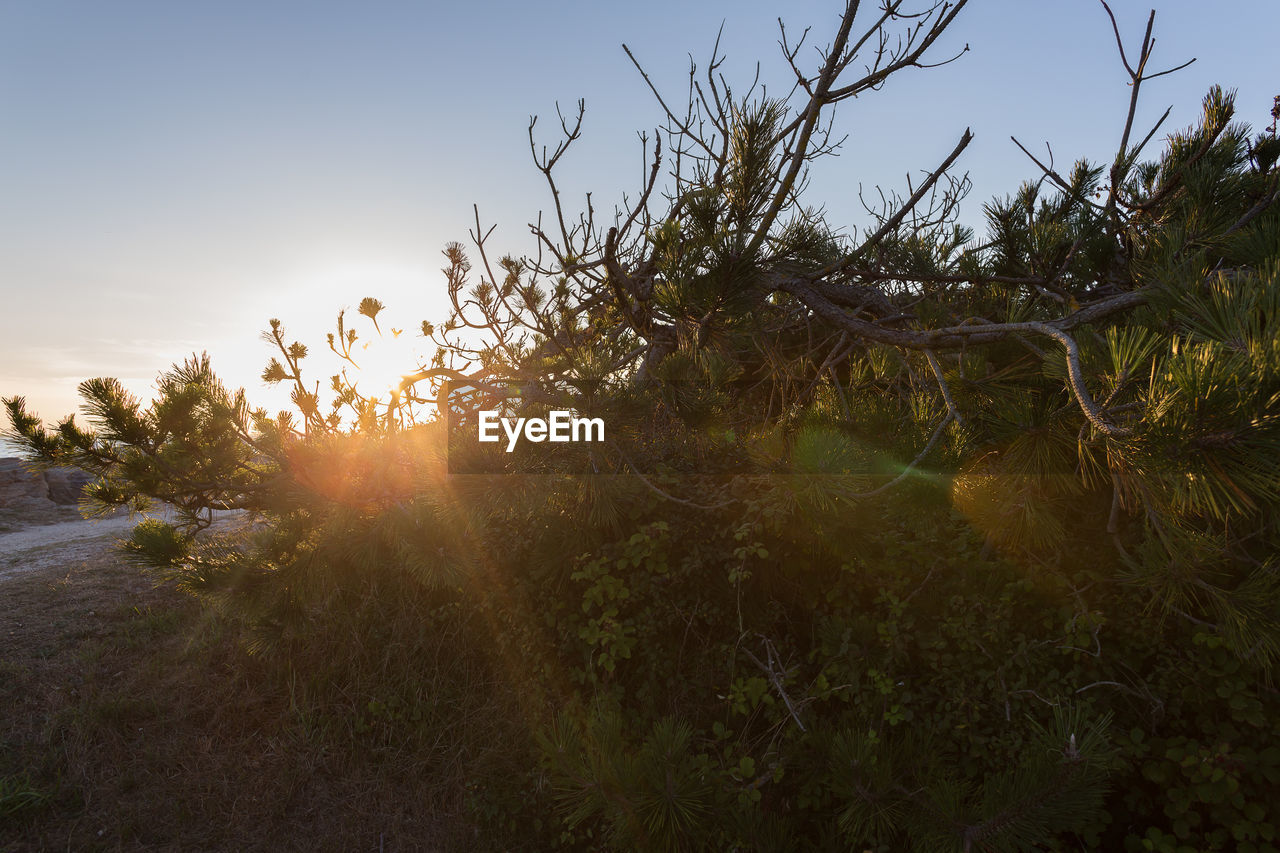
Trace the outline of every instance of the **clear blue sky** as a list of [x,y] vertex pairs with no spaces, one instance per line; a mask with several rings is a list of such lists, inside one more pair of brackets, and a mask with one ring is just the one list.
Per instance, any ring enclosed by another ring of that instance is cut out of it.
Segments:
[[[625,41],[676,101],[691,53],[701,65],[722,22],[729,77],[744,82],[760,59],[765,80],[784,86],[776,17],[825,41],[836,27],[840,3],[687,2],[262,2],[0,0],[0,397],[23,393],[48,420],[74,409],[76,383],[89,376],[114,375],[145,398],[158,370],[206,348],[229,384],[246,386],[252,399],[274,403],[257,378],[269,353],[257,334],[276,315],[316,350],[337,309],[377,295],[400,326],[444,318],[441,248],[449,240],[465,240],[476,202],[501,252],[531,251],[527,225],[548,200],[529,159],[525,130],[530,114],[540,114],[540,138],[553,143],[554,106],[587,99],[586,135],[567,161],[563,184],[571,203],[588,189],[601,208],[636,188],[642,168],[634,131],[658,124],[661,114],[620,47]],[[937,55],[970,45],[970,53],[946,68],[908,73],[838,112],[839,129],[851,135],[842,156],[818,172],[808,201],[825,204],[839,224],[862,224],[858,186],[903,188],[905,172],[933,168],[968,126],[978,137],[961,162],[976,182],[966,210],[974,222],[985,198],[1012,191],[1035,170],[1008,140],[1012,133],[1038,152],[1050,141],[1059,163],[1110,157],[1120,132],[1129,91],[1105,14],[1096,0],[972,0]],[[1280,85],[1275,54],[1280,2],[1178,2],[1158,7],[1156,67],[1199,58],[1188,70],[1149,83],[1139,124],[1174,106],[1168,130],[1190,124],[1210,83],[1239,89],[1238,117],[1261,129]],[[1114,0],[1127,45],[1135,52],[1150,4]]]

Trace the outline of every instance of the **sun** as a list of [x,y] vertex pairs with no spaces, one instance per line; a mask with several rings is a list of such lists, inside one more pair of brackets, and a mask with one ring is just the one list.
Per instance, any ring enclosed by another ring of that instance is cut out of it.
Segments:
[[388,328],[356,342],[352,348],[351,359],[354,363],[354,370],[347,372],[351,381],[363,396],[385,400],[398,388],[404,377],[416,371],[426,360],[424,339],[407,331],[396,328]]
[[439,310],[434,300],[423,298],[424,283],[429,282],[432,272],[415,260],[370,261],[344,255],[315,257],[288,277],[291,300],[313,328],[321,329],[327,344],[326,376],[338,376],[343,387],[354,388],[361,397],[386,402],[405,376],[413,373],[429,362],[436,345],[422,333],[427,327],[419,318],[428,318]]

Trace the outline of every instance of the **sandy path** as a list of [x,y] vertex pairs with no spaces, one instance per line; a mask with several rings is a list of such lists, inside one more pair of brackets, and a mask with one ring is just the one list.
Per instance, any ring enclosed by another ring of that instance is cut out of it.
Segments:
[[[0,534],[0,581],[13,576],[56,566],[64,566],[97,556],[109,548],[115,540],[124,537],[144,516],[122,514],[106,518],[77,520],[34,526],[12,532]],[[242,514],[234,511],[216,513],[215,526],[219,526]],[[148,514],[172,522],[166,512]]]
[[102,519],[68,521],[31,527],[0,535],[0,581],[18,575],[59,565],[65,566],[88,559],[106,550],[115,539],[128,533],[139,519],[130,517],[126,514]]
[[131,519],[127,514],[101,519],[84,519],[30,527],[17,531],[0,534],[0,559],[34,548],[86,539],[98,539],[110,534],[119,534],[129,530],[136,524],[138,519]]

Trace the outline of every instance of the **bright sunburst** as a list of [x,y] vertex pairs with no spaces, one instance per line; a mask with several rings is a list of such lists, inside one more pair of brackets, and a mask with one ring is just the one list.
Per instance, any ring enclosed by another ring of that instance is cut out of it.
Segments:
[[396,389],[405,375],[414,372],[425,359],[424,338],[409,331],[396,328],[387,328],[362,340],[358,339],[352,348],[351,357],[356,366],[348,371],[348,377],[363,395],[384,400]]

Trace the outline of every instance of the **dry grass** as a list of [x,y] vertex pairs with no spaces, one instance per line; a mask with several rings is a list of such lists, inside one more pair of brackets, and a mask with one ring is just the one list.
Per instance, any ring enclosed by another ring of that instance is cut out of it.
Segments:
[[159,588],[139,569],[108,551],[79,564],[8,578],[0,586],[5,605],[0,621],[0,736],[0,850],[451,850],[475,847],[461,817],[461,788],[416,767],[412,756],[348,749],[292,703],[287,681],[244,652],[232,629],[171,588]]

